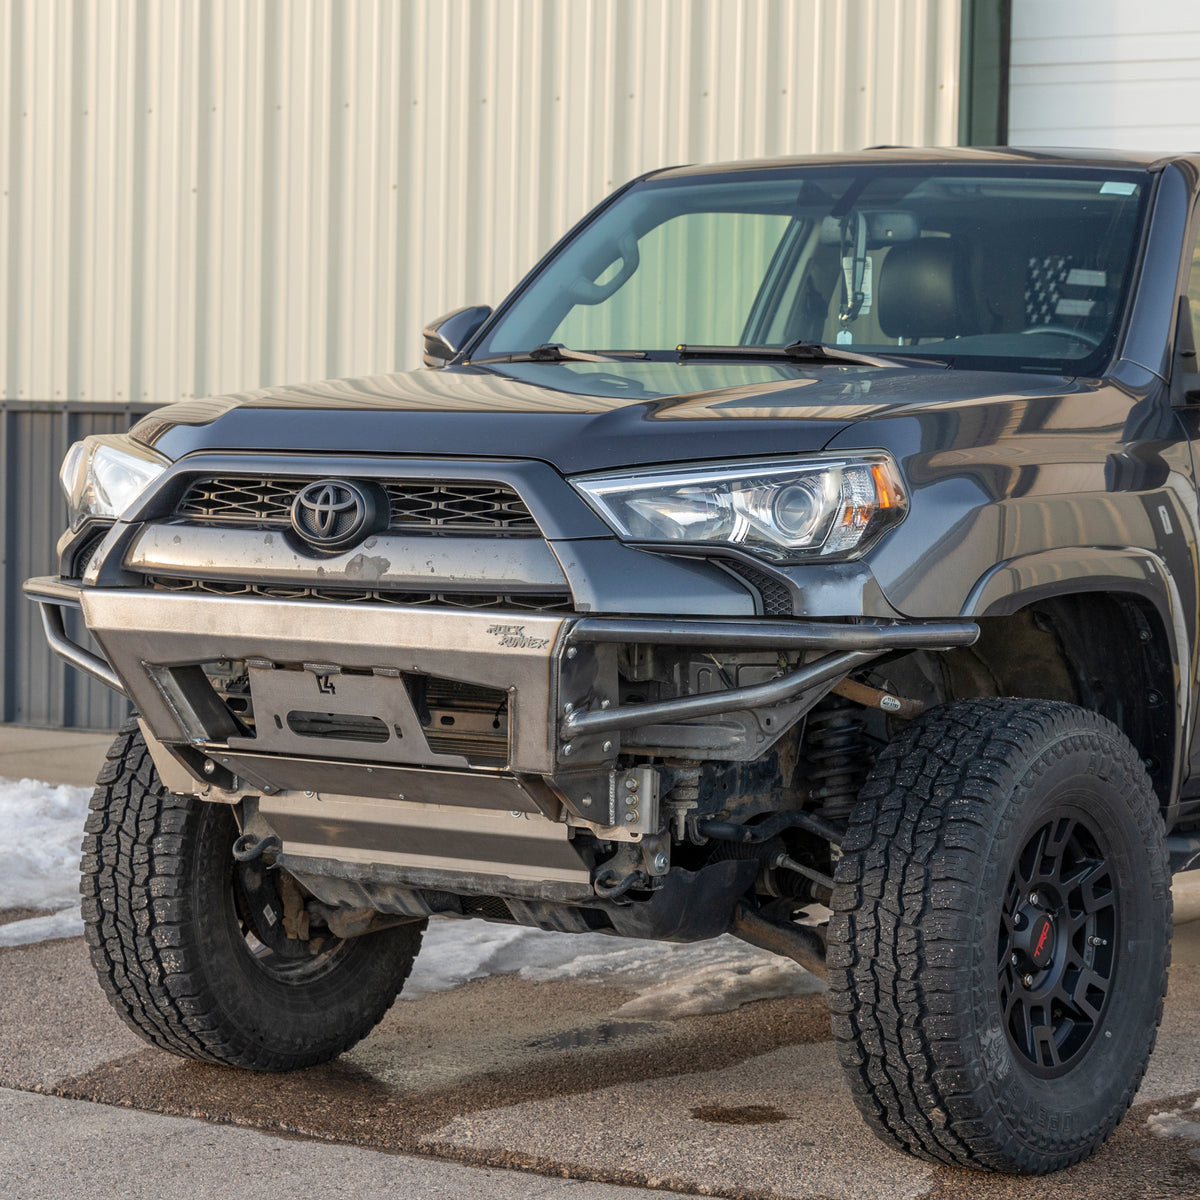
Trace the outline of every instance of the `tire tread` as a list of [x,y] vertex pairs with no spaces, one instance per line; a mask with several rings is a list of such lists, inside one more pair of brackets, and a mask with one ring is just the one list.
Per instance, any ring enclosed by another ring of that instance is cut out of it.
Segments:
[[290,1070],[334,1058],[367,1035],[383,1017],[408,975],[420,944],[422,926],[413,924],[388,931],[395,969],[385,985],[363,989],[351,1012],[319,1047],[296,1046],[288,1052],[253,1042],[229,1020],[220,993],[203,971],[193,930],[204,915],[192,912],[193,861],[188,852],[199,837],[204,801],[164,791],[135,718],[122,727],[109,750],[90,803],[82,849],[80,890],[86,942],[102,991],[128,1026],[151,1045],[183,1057],[263,1071]]
[[[858,1109],[882,1139],[930,1161],[985,1169],[1042,1173],[1084,1159],[1111,1134],[1135,1094],[1155,1039],[1153,1031],[1141,1066],[1103,1127],[1049,1142],[1035,1152],[999,1132],[986,1083],[968,1069],[972,1020],[962,1000],[970,991],[974,873],[970,861],[988,846],[997,824],[996,795],[1016,785],[1013,763],[1032,744],[1050,745],[1050,754],[1089,750],[1098,769],[1127,771],[1153,797],[1143,765],[1120,731],[1096,714],[1056,701],[985,699],[946,704],[914,722],[882,752],[852,814],[837,871],[829,931],[830,1005],[837,1048]],[[1130,803],[1157,878],[1166,880],[1169,937],[1169,876],[1156,804]],[[1154,1031],[1161,1021],[1169,946],[1159,981]]]

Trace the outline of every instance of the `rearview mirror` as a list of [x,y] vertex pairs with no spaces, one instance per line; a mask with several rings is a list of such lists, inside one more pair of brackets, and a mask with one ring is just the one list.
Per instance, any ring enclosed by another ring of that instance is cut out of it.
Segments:
[[424,345],[423,361],[425,366],[432,368],[441,368],[451,361],[470,340],[492,313],[492,308],[484,306],[468,306],[453,311],[428,324],[423,331]]

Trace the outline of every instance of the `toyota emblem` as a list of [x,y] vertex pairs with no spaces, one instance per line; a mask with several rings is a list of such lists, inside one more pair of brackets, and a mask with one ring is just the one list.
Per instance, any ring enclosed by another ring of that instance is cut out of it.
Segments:
[[376,503],[371,493],[355,483],[325,479],[308,484],[297,493],[291,509],[291,520],[295,532],[313,548],[328,552],[341,551],[354,545],[373,529],[375,523]]

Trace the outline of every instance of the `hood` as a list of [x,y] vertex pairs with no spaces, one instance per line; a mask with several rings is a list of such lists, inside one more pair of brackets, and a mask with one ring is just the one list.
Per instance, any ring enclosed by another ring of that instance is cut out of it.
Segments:
[[686,362],[619,362],[469,366],[284,386],[175,404],[146,416],[134,427],[133,436],[174,459],[193,452],[258,450],[267,453],[407,454],[423,456],[541,459],[567,473],[649,464],[817,451],[851,424],[873,416],[926,406],[1053,394],[1077,388],[1061,378],[948,370],[940,367],[798,366],[770,363]]

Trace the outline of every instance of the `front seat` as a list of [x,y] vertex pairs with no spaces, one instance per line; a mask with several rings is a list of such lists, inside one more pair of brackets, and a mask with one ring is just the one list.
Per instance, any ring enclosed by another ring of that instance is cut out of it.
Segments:
[[888,337],[908,339],[946,339],[979,332],[976,299],[970,285],[969,263],[963,249],[953,238],[929,237],[891,246],[881,265],[877,290],[878,319],[881,330]]

